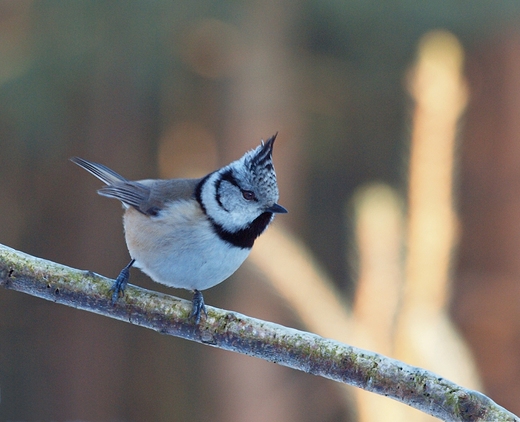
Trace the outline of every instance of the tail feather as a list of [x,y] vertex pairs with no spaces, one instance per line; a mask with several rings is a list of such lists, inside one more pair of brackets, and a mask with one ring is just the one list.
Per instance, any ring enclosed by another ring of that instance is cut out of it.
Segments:
[[150,196],[150,188],[139,182],[135,182],[129,181],[111,169],[101,164],[96,163],[77,157],[72,157],[70,160],[95,176],[107,185],[96,192],[103,196],[118,199],[125,205],[134,207],[139,211],[146,214],[150,208],[147,201]]
[[69,159],[74,163],[86,170],[102,181],[108,185],[113,185],[122,182],[127,182],[127,179],[126,179],[114,171],[104,165],[88,161],[79,157],[73,157]]
[[[114,198],[129,206],[133,206],[141,212],[146,212],[147,204],[146,200],[150,197],[150,189],[147,187],[137,182],[129,182],[123,183],[119,182],[116,186],[112,185],[102,188],[97,191],[100,195],[107,197]],[[145,210],[140,209],[145,206]]]

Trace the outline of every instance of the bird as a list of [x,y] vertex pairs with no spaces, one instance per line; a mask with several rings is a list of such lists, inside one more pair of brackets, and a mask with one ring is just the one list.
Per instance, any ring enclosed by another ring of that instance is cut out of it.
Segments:
[[150,179],[134,181],[128,180],[106,166],[77,157],[71,157],[71,161],[94,175],[107,185],[97,191],[99,195],[120,200],[124,208],[123,222],[125,239],[131,260],[121,271],[111,287],[112,303],[116,303],[124,294],[130,275],[130,267],[137,267],[154,281],[171,287],[187,289],[193,292],[192,309],[189,317],[199,324],[201,313],[208,317],[202,291],[218,284],[230,277],[242,264],[248,256],[255,241],[273,220],[275,214],[287,213],[286,209],[278,204],[279,192],[272,156],[276,134],[255,148],[247,152],[239,159],[198,179]]

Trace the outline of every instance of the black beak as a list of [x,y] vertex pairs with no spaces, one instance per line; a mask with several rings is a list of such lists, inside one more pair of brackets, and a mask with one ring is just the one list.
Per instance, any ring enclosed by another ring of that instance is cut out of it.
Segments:
[[277,213],[288,213],[287,209],[280,205],[275,203],[275,204],[265,210],[266,212]]

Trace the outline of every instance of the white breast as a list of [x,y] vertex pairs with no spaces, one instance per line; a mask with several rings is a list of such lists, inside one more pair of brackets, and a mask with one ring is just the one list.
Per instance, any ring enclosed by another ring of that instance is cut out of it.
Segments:
[[234,247],[223,241],[215,234],[211,225],[195,200],[174,201],[170,207],[164,210],[156,217],[148,217],[131,208],[127,209],[124,216],[125,237],[130,254],[136,261],[134,265],[139,268],[157,282],[173,287],[194,290],[203,290],[211,287],[221,282],[233,274],[249,255],[250,249],[245,249]]

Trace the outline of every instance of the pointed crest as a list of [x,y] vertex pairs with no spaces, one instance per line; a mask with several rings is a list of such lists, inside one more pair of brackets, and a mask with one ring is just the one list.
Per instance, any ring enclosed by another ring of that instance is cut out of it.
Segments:
[[272,164],[271,162],[272,158],[272,154],[274,143],[276,139],[278,132],[271,137],[265,142],[262,140],[260,147],[255,150],[255,154],[252,158],[251,163],[251,167],[263,166],[267,168],[267,170],[272,170]]

